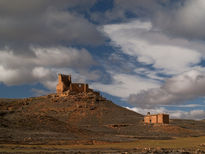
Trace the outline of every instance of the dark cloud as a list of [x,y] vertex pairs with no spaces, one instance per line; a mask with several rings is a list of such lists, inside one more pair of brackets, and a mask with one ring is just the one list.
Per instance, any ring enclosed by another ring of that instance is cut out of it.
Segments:
[[97,12],[96,12],[91,15],[93,20],[98,22],[101,23],[108,23],[118,21],[126,21],[130,19],[131,18],[138,18],[144,20],[148,19],[152,19],[157,12],[161,12],[165,10],[167,10],[180,6],[180,4],[185,0],[175,1],[173,3],[173,0],[125,0],[114,0],[113,6],[114,7],[109,10],[108,9],[105,13]]
[[155,1],[147,0],[130,0],[126,1],[120,0],[114,0],[114,9],[107,11],[106,18],[105,16],[105,21],[113,21],[117,19],[125,20],[129,20],[129,14],[131,14],[131,17],[139,18],[141,20],[148,20],[152,21],[153,28],[164,32],[170,35],[178,37],[183,37],[187,39],[193,39],[200,40],[200,39],[204,40],[205,38],[204,26],[205,22],[205,17],[204,19],[205,14],[204,9],[205,11],[205,4],[204,0],[177,0],[179,1],[173,0],[153,0]]
[[181,6],[172,10],[165,11],[156,13],[155,17],[153,19],[153,25],[157,28],[162,30],[163,31],[173,35],[173,36],[182,37],[189,39],[193,39],[200,40],[200,39],[204,40],[205,38],[204,23],[205,25],[205,17],[204,19],[205,14],[204,9],[205,11],[205,1],[203,0],[186,0]]
[[139,106],[143,108],[152,108],[153,106],[162,105],[170,105],[184,103],[188,100],[193,99],[200,97],[203,97],[205,94],[205,74],[201,72],[193,70],[194,71],[187,72],[177,76],[171,78],[167,80],[166,81],[160,88],[156,88],[150,89],[146,91],[142,91],[141,93],[135,94],[130,95],[129,100],[130,103],[134,105]]
[[0,0],[0,12],[1,16],[13,16],[24,17],[29,15],[40,14],[43,12],[48,8],[56,8],[60,10],[65,9],[63,10],[75,8],[75,11],[77,11],[87,10],[91,7],[96,3],[96,0],[82,0],[84,1],[78,0],[28,0]]
[[[26,52],[31,51],[31,46],[38,46],[49,47],[59,45],[97,45],[103,43],[104,38],[101,34],[96,28],[96,26],[91,23],[81,15],[80,15],[78,10],[85,10],[90,8],[96,1],[85,1],[63,0],[59,1],[55,0],[20,0],[16,1],[10,0],[0,0],[0,48],[10,48],[16,52],[25,54]],[[75,7],[75,11],[71,10]]]
[[192,39],[201,40],[205,40],[205,33],[204,28],[205,20],[204,15],[205,17],[205,4],[204,0],[146,0],[114,0],[113,9],[108,10],[104,13],[98,12],[91,14],[92,20],[101,23],[105,24],[109,23],[122,21],[126,22],[133,18],[137,18],[140,20],[144,21],[144,20],[152,22],[153,28],[155,30],[165,32],[165,33],[174,37],[182,37],[190,40]]

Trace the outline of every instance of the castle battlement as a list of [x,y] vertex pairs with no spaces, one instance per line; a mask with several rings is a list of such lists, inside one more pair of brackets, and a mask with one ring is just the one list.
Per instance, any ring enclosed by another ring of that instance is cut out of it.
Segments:
[[71,75],[58,74],[58,83],[56,87],[56,90],[57,94],[62,94],[67,91],[72,92],[78,93],[83,92],[89,92],[89,88],[88,84],[84,83],[72,83],[71,76]]

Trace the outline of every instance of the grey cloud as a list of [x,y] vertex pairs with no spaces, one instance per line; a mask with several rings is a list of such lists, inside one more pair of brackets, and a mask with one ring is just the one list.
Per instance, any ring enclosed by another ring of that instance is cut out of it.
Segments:
[[[50,47],[60,45],[98,45],[103,43],[104,39],[100,32],[96,28],[96,26],[91,23],[86,19],[78,12],[78,8],[81,9],[87,9],[93,5],[95,1],[87,1],[82,2],[78,0],[77,1],[71,0],[68,1],[64,0],[60,1],[54,0],[47,0],[43,1],[37,0],[21,0],[17,1],[7,0],[0,0],[0,48],[9,48],[15,51],[16,53],[31,54],[31,46],[37,46]],[[68,11],[74,7],[76,11]]]
[[[162,31],[170,35],[180,37],[184,37],[190,39],[194,39],[198,40],[201,39],[205,40],[205,34],[204,30],[205,18],[204,19],[205,14],[204,9],[205,11],[205,4],[204,0],[181,0],[177,1],[165,0],[167,1],[161,0],[157,0],[153,1],[147,0],[132,0],[126,1],[120,0],[116,0],[114,9],[112,10],[111,11],[113,15],[109,17],[119,18],[119,17],[126,20],[126,12],[130,12],[134,14],[142,20],[151,20],[154,26],[154,29]],[[121,12],[119,15],[119,11]]]
[[185,101],[196,98],[205,96],[205,74],[201,72],[194,70],[192,70],[192,71],[184,73],[166,80],[166,81],[160,88],[156,88],[150,89],[146,91],[143,91],[137,94],[133,94],[129,96],[129,102],[134,105],[139,106],[143,108],[151,108],[154,106],[162,105],[181,104],[185,103]]
[[90,66],[95,64],[95,62],[90,54],[87,50],[83,49],[68,48],[62,47],[57,47],[55,48],[35,48],[33,49],[36,56],[34,57],[26,58],[23,56],[19,55],[17,56],[12,53],[14,52],[5,51],[1,51],[0,54],[0,61],[1,61],[0,65],[2,65],[7,69],[14,69],[23,68],[26,66],[27,70],[30,66],[36,65],[34,66],[58,68],[66,67],[80,69],[88,68]]
[[205,14],[204,10],[205,8],[205,4],[203,0],[186,0],[181,7],[166,11],[158,12],[153,19],[154,26],[159,29],[161,29],[166,32],[173,35],[174,36],[179,36],[191,39],[205,39],[205,34],[204,30],[205,18],[204,19]]
[[0,12],[1,16],[12,16],[25,17],[31,15],[33,16],[35,14],[40,14],[46,10],[48,8],[57,8],[58,10],[63,9],[70,9],[74,8],[78,11],[87,10],[91,7],[96,3],[96,0],[82,0],[84,1],[78,0],[28,0],[0,0]]
[[15,85],[40,82],[46,87],[50,89],[54,88],[56,84],[57,74],[59,72],[65,72],[65,70],[72,70],[67,72],[69,73],[73,70],[79,74],[90,78],[85,79],[95,79],[99,77],[96,74],[95,70],[91,71],[90,67],[96,64],[94,60],[87,50],[83,49],[68,48],[62,47],[58,47],[54,48],[34,48],[33,50],[36,56],[37,57],[30,57],[26,58],[20,55],[16,56],[13,52],[5,51],[0,51],[0,73],[1,71],[0,77],[0,81],[7,85]]
[[152,21],[153,27],[154,30],[161,31],[173,36],[174,37],[183,37],[187,39],[192,39],[201,40],[199,39],[205,40],[205,33],[204,29],[205,21],[204,15],[205,17],[205,5],[204,0],[181,0],[177,1],[167,0],[125,0],[127,1],[121,0],[114,0],[114,6],[112,9],[108,10],[104,13],[96,12],[91,15],[93,20],[102,23],[109,23],[113,21],[119,21],[119,20],[127,22],[130,19],[128,14],[143,21],[146,20]]
[[201,120],[205,118],[205,111],[203,110],[192,110],[187,112],[185,111],[176,110],[178,111],[174,111],[170,112],[171,117],[176,118],[186,119],[190,119]]
[[93,20],[102,23],[108,23],[112,21],[124,20],[125,21],[129,20],[129,13],[131,16],[133,15],[143,20],[152,19],[157,12],[167,11],[168,10],[173,8],[177,8],[183,4],[184,0],[177,1],[173,2],[172,0],[129,0],[114,0],[113,7],[112,9],[108,10],[104,13],[96,12],[91,15]]
[[[177,74],[191,69],[201,61],[202,54],[197,51],[203,52],[202,47],[202,43],[194,43],[185,39],[174,39],[160,32],[152,32],[152,24],[149,22],[142,22],[138,20],[134,20],[128,23],[118,24],[110,24],[103,26],[102,30],[111,40],[111,45],[115,46],[121,49],[121,52],[130,56],[137,58],[137,61],[144,64],[153,64],[152,66],[162,73],[167,75],[172,74]],[[153,40],[156,38],[155,42]],[[200,49],[198,48],[200,44]],[[184,55],[183,56],[178,55]],[[135,61],[136,63],[136,58]]]

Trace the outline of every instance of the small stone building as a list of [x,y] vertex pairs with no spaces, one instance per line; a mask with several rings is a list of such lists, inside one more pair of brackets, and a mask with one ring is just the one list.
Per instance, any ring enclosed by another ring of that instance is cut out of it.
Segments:
[[57,94],[61,94],[67,91],[72,92],[78,92],[76,93],[84,92],[88,92],[89,90],[88,84],[84,83],[72,83],[71,79],[71,75],[67,75],[59,74],[58,77],[58,83],[56,87],[56,90]]
[[152,115],[148,112],[146,116],[144,116],[144,123],[149,124],[169,124],[169,115],[167,114],[154,114]]

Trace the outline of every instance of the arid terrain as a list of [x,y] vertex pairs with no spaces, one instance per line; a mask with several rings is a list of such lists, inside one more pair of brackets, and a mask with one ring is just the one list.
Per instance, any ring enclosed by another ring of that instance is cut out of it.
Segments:
[[58,153],[86,153],[95,152],[120,153],[124,152],[137,153],[165,153],[163,152],[172,153],[195,152],[201,153],[205,152],[205,121],[203,120],[199,121],[174,119],[170,120],[170,124],[163,124],[147,125],[143,123],[143,115],[139,114],[116,105],[110,101],[102,97],[99,93],[93,92],[87,93],[73,93],[64,97],[60,97],[55,94],[53,94],[46,96],[21,99],[0,99],[0,153],[24,153],[22,152],[45,153],[49,152]]

